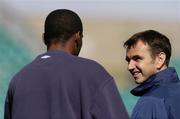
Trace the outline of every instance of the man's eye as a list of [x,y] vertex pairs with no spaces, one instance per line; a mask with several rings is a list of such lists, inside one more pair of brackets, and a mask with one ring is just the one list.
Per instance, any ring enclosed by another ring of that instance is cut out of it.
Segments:
[[126,60],[127,63],[131,62],[129,61],[131,60]]
[[143,58],[138,57],[134,57],[133,60],[135,61],[139,61]]
[[137,61],[141,59],[140,58],[136,58],[133,60]]
[[129,63],[130,61],[130,59],[129,58],[124,59],[127,60],[125,61]]

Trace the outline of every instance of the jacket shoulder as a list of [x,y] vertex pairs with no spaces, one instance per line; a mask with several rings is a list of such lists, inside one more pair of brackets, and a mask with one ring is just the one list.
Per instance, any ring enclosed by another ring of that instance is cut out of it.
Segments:
[[135,107],[131,116],[132,119],[146,119],[144,118],[149,119],[155,118],[164,119],[168,119],[167,113],[164,102],[164,99],[162,99],[155,97],[147,96],[143,96],[145,97],[141,97],[138,101]]

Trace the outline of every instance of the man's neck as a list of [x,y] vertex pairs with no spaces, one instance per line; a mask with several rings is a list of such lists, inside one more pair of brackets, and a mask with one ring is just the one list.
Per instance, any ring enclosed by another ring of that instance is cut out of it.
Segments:
[[159,72],[166,69],[167,67],[168,66],[164,65],[159,69],[156,71]]

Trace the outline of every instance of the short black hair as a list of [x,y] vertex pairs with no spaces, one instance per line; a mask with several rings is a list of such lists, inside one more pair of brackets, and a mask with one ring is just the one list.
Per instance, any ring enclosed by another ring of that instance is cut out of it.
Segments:
[[48,47],[50,46],[52,42],[66,42],[74,33],[79,32],[80,32],[80,35],[82,35],[83,29],[82,23],[80,17],[74,12],[70,10],[66,9],[58,9],[53,11],[46,17],[46,18],[44,26],[44,42],[47,46]]
[[140,40],[149,45],[151,49],[151,54],[153,58],[159,54],[160,52],[164,52],[166,54],[166,58],[165,63],[168,67],[171,55],[171,45],[169,39],[164,35],[154,30],[148,30],[141,32],[137,33],[132,36],[124,43],[124,47],[128,49],[129,49],[134,45]]

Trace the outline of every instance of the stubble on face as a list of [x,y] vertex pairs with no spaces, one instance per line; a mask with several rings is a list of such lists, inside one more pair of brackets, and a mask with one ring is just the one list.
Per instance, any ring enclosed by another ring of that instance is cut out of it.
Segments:
[[138,41],[134,46],[130,47],[127,51],[127,58],[126,58],[128,62],[128,69],[133,76],[135,80],[136,83],[139,84],[143,83],[144,81],[148,80],[149,77],[155,73],[156,73],[156,67],[154,58],[152,58],[151,53],[150,47],[145,43],[141,41]]

